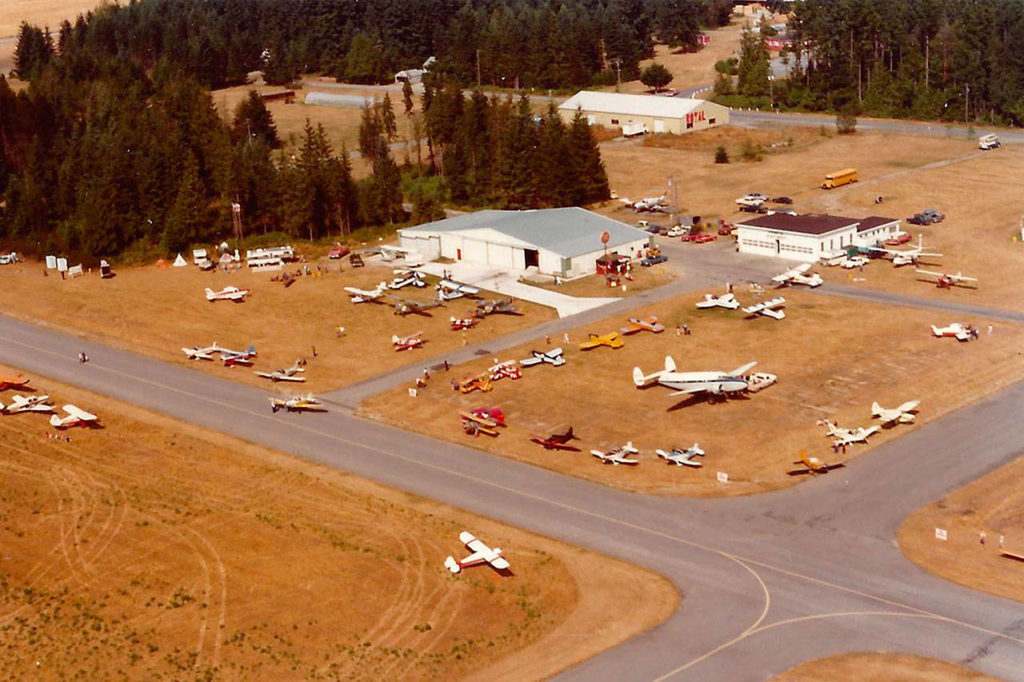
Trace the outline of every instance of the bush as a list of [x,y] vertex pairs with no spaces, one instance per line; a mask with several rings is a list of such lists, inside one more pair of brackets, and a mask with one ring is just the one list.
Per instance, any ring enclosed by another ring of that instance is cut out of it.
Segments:
[[856,121],[855,109],[851,106],[847,106],[842,108],[836,118],[836,124],[837,132],[841,135],[854,134],[856,131],[857,119]]
[[729,163],[729,157],[726,149],[723,145],[719,145],[716,149],[714,159],[716,164],[725,164]]
[[744,141],[741,155],[744,161],[750,161],[754,162],[762,160],[762,152],[761,147],[748,138],[744,140]]

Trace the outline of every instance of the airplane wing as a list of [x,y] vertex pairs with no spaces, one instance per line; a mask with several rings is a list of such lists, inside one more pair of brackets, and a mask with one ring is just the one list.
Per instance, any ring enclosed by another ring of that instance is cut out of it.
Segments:
[[920,400],[914,400],[905,402],[896,408],[896,412],[897,411],[901,413],[909,412],[917,408],[920,404]]
[[81,409],[74,405],[69,404],[63,406],[64,411],[70,415],[84,422],[87,421],[94,421],[98,418],[96,416]]
[[752,361],[735,369],[728,374],[731,376],[741,376],[747,373],[752,368],[757,365],[757,361]]

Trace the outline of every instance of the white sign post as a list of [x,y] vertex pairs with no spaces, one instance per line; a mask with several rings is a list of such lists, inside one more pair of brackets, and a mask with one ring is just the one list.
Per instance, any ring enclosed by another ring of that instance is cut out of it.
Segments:
[[728,474],[724,472],[717,472],[716,476],[718,483],[728,483]]
[[935,531],[935,538],[939,540],[946,541],[948,538],[946,529],[937,528],[936,526]]

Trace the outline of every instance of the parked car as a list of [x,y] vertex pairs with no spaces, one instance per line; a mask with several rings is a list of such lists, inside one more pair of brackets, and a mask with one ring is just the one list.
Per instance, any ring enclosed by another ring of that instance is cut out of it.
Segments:
[[739,207],[739,211],[748,212],[762,214],[766,214],[769,210],[762,204],[744,204]]
[[361,255],[356,253],[352,253],[349,258],[351,267],[364,267],[364,263]]
[[896,235],[885,240],[885,244],[889,246],[896,246],[904,244],[910,241],[912,237],[910,233],[903,232]]
[[790,197],[786,196],[780,196],[771,200],[773,203],[790,205],[794,202]]
[[649,267],[656,264],[662,263],[668,260],[668,257],[662,254],[658,254],[653,256],[647,257],[640,261],[640,265],[645,267]]
[[688,231],[681,226],[677,225],[672,227],[667,231],[666,236],[669,237],[680,237]]
[[944,219],[945,215],[934,209],[927,209],[907,219],[908,223],[919,225],[927,225],[940,222]]
[[714,241],[717,239],[717,235],[709,233],[700,233],[694,236],[693,242],[698,243],[706,243]]
[[718,229],[718,235],[723,236],[727,236],[732,234],[735,229],[733,225],[723,222]]
[[698,233],[690,232],[686,232],[688,233],[683,234],[681,238],[681,242],[690,242],[696,239]]
[[769,196],[756,192],[751,192],[735,200],[737,204],[742,206],[751,205],[759,205],[770,200]]
[[340,244],[335,244],[330,250],[328,254],[328,259],[340,259],[344,257],[350,253],[350,249]]

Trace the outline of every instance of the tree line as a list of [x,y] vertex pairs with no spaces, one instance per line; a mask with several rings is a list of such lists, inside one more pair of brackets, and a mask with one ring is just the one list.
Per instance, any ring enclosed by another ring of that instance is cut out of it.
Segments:
[[[767,55],[762,34],[745,34],[739,67],[738,94],[775,100],[771,103],[779,107],[952,121],[984,121],[1024,126],[1024,3],[1020,0],[916,0],[912,2],[891,2],[884,0],[803,0],[795,4],[788,29],[794,44],[782,57],[790,64],[790,76],[783,81],[768,82]],[[720,91],[729,88],[724,76],[720,76]]]
[[[654,36],[676,48],[695,49],[701,27],[728,24],[731,3],[727,0],[265,0],[137,0],[127,4],[107,4],[57,28],[57,41],[50,40],[44,27],[22,26],[15,58],[16,71],[25,80],[34,77],[56,53],[84,52],[132,59],[144,68],[172,69],[189,75],[210,88],[242,83],[247,72],[262,69],[271,83],[285,83],[303,73],[316,72],[359,83],[391,82],[395,71],[418,67],[431,55],[438,59],[435,70],[463,86],[486,85],[526,88],[572,88],[638,77],[638,62],[653,55]],[[76,67],[82,75],[97,64],[86,59]]]

